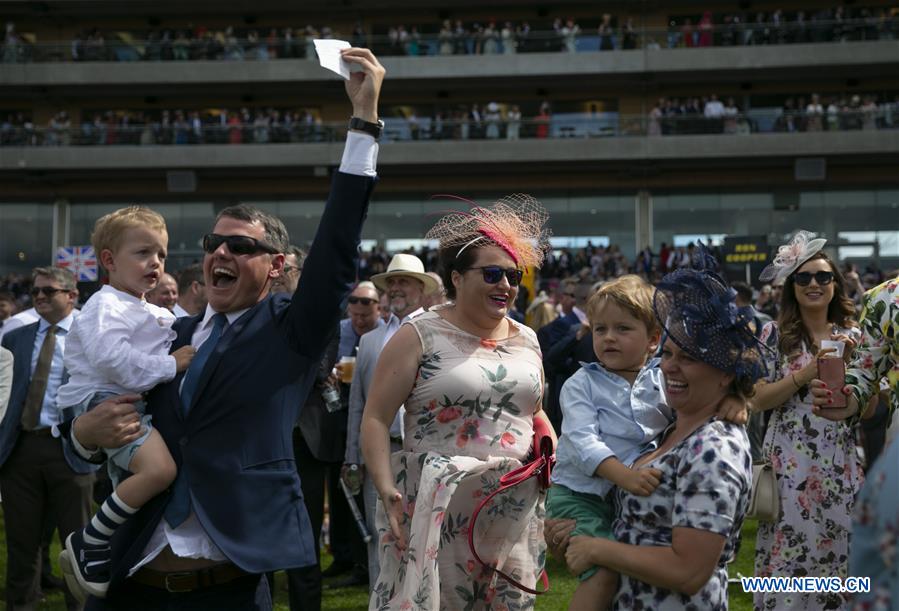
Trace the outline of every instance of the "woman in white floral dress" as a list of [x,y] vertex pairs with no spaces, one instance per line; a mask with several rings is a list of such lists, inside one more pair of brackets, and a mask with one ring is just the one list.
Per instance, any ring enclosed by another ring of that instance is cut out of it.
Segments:
[[[843,340],[846,344],[843,356],[848,360],[859,336],[852,303],[845,295],[843,279],[837,267],[820,249],[825,241],[800,232],[789,245],[783,247],[767,277],[785,278],[779,320],[763,327],[761,338],[772,350],[768,380],[759,384],[753,406],[755,410],[772,410],[762,450],[770,457],[777,478],[781,509],[777,522],[759,522],[754,573],[758,576],[802,577],[807,576],[847,577],[852,513],[855,498],[863,483],[863,472],[856,455],[854,431],[848,421],[834,421],[814,415],[808,384],[817,377],[817,358],[829,352],[820,348],[822,340]],[[755,594],[754,605],[757,610],[801,610],[816,611],[848,608],[847,599],[838,593],[768,593]]]
[[[541,236],[545,214],[533,215],[529,225],[527,208],[499,204],[490,209],[474,209],[471,215],[454,214],[440,222],[430,235],[440,240],[441,275],[452,303],[421,315],[403,326],[383,349],[371,388],[362,421],[362,442],[366,465],[380,494],[377,516],[381,574],[374,585],[369,609],[437,610],[472,609],[514,610],[534,608],[535,598],[477,564],[468,548],[468,535],[472,512],[484,496],[499,486],[499,477],[526,462],[532,442],[534,418],[546,418],[540,408],[543,382],[542,361],[534,331],[506,317],[516,296],[523,268],[539,263],[541,251],[530,241]],[[474,540],[481,558],[526,586],[533,589],[544,565],[543,520],[543,494],[533,479],[493,499],[478,519]],[[389,456],[388,427],[400,405],[406,405],[404,449]]]

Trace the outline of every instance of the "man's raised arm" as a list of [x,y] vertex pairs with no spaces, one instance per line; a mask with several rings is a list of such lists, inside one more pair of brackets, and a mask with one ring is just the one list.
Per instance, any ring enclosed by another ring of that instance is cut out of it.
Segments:
[[[340,316],[342,303],[355,281],[362,225],[366,216],[369,198],[376,181],[377,142],[374,136],[363,129],[349,131],[340,168],[333,178],[330,194],[285,323],[290,326],[290,338],[296,350],[311,359],[317,359],[326,345],[330,334]],[[346,84],[346,90],[353,107],[353,117],[377,128],[378,116],[378,99],[385,72],[375,56],[368,49],[350,48],[342,51],[343,59],[360,67],[361,71],[352,73]]]

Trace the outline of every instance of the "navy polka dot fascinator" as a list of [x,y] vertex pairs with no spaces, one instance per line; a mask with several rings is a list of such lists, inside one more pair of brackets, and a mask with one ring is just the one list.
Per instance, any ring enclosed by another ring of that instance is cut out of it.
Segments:
[[653,300],[655,314],[666,336],[694,358],[719,370],[756,381],[767,373],[762,352],[767,349],[759,342],[752,329],[754,317],[751,307],[738,307],[735,302],[736,292],[714,271],[718,262],[701,243],[697,250],[693,269],[680,269],[665,276],[657,285]]

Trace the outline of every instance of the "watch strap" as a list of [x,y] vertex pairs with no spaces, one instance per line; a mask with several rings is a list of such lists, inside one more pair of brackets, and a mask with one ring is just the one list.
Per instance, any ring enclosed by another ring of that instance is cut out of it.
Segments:
[[383,131],[384,123],[381,119],[376,123],[369,122],[357,117],[351,117],[348,124],[348,129],[360,131],[367,133],[374,137],[376,140],[379,139]]

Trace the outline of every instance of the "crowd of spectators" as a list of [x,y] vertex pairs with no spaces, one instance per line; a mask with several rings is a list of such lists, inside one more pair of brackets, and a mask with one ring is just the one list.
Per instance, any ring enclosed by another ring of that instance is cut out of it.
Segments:
[[670,16],[667,31],[637,25],[635,18],[604,13],[582,19],[555,17],[535,21],[491,19],[481,21],[445,20],[441,23],[399,24],[387,27],[356,24],[347,31],[338,31],[329,26],[259,26],[212,28],[202,25],[134,31],[85,29],[67,44],[31,42],[19,34],[14,23],[7,23],[0,59],[4,62],[43,61],[139,61],[232,60],[315,59],[313,38],[344,38],[356,46],[367,46],[380,56],[397,56],[504,54],[539,52],[581,52],[636,49],[758,45],[884,40],[899,39],[899,12],[895,9],[839,6],[811,11],[778,9],[773,11],[713,13],[709,10],[691,16]]
[[674,98],[661,97],[647,116],[646,134],[652,136],[712,133],[745,134],[756,132],[804,132],[891,129],[899,127],[899,95],[895,95],[891,101],[886,95],[879,102],[877,94],[841,94],[822,97],[816,93],[808,95],[788,96],[780,109],[763,108],[752,111],[742,110],[731,96],[722,101],[716,94],[700,97]]
[[[285,143],[332,141],[342,133],[346,123],[324,124],[315,109],[243,108],[239,109],[136,111],[111,110],[83,113],[81,124],[73,124],[66,112],[59,112],[42,128],[35,125],[29,114],[22,112],[9,113],[0,125],[0,146],[115,145]],[[530,137],[546,138],[549,134],[550,107],[547,101],[541,104],[535,116],[524,120],[518,105],[490,102],[443,109],[420,119],[412,109],[402,118],[389,119],[387,139],[488,139]]]
[[27,113],[10,113],[0,125],[0,145],[11,146],[117,145],[218,144],[317,142],[333,139],[334,134],[329,132],[316,112],[306,109],[282,109],[268,108],[250,109],[245,107],[238,110],[220,109],[212,111],[185,110],[84,112],[81,124],[74,125],[65,112],[57,113],[43,129],[37,129]]
[[[524,289],[517,307],[522,315],[529,301],[542,294],[552,297],[565,286],[573,283],[586,287],[592,287],[626,274],[636,274],[653,284],[668,272],[692,266],[697,249],[693,243],[683,246],[670,246],[663,242],[657,249],[645,248],[632,258],[624,254],[618,245],[598,246],[588,242],[587,246],[580,248],[558,248],[548,253],[540,270],[533,295]],[[848,295],[858,305],[865,290],[881,283],[887,278],[896,275],[896,270],[884,272],[873,261],[861,267],[849,262],[843,262],[841,267],[847,282]],[[13,304],[12,310],[23,311],[31,306],[31,277],[24,274],[11,273],[0,277],[0,299]],[[386,271],[392,255],[381,246],[376,246],[369,251],[363,251],[360,258],[359,279],[363,281]],[[778,286],[764,285],[754,292],[753,304],[760,313],[776,318]],[[410,248],[402,252],[418,256],[429,271],[437,269],[437,251],[426,247],[419,249]],[[79,297],[84,302],[98,286],[94,284]],[[712,253],[720,262],[722,258],[718,247],[712,247]]]
[[[636,135],[743,134],[759,132],[803,132],[893,129],[899,127],[899,96],[864,94],[843,94],[822,96],[815,93],[785,97],[782,107],[767,107],[744,110],[730,96],[721,100],[715,93],[704,97],[660,98],[646,116],[598,116],[587,113],[568,113],[554,117],[548,100],[535,107],[515,104],[496,101],[425,109],[408,106],[395,107],[395,116],[386,116],[385,140],[476,140],[565,137],[572,133],[601,133],[587,128],[594,124],[611,128],[604,135]],[[37,126],[26,112],[10,112],[0,123],[0,146],[246,144],[325,142],[342,137],[345,123],[324,123],[315,108],[242,108],[238,109],[136,111],[112,110],[82,113],[81,122],[73,122],[65,111],[58,112],[43,126]]]
[[841,5],[834,8],[822,8],[812,11],[801,10],[789,11],[778,9],[771,12],[737,12],[714,14],[710,11],[703,12],[701,16],[689,16],[675,17],[670,20],[667,42],[668,48],[687,47],[737,46],[860,41],[891,40],[899,37],[899,13],[895,9],[856,7],[849,8]]

